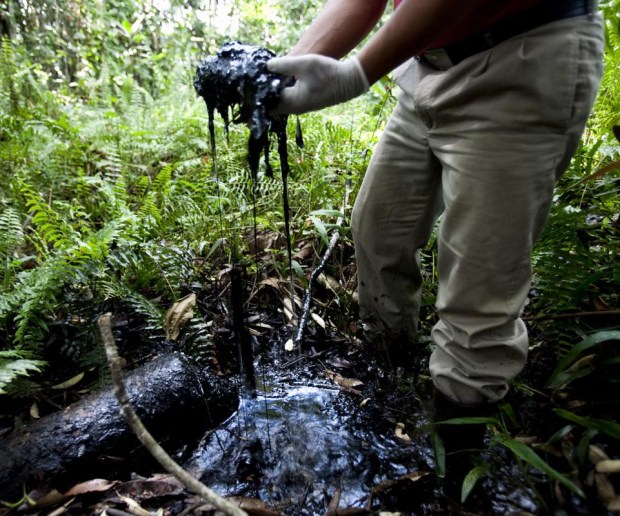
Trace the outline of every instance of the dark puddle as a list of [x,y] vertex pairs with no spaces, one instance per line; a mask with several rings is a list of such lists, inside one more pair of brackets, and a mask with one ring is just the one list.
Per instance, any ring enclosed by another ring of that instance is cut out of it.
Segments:
[[[505,514],[540,513],[545,502],[538,499],[532,484],[543,486],[544,478],[538,473],[518,465],[503,446],[489,444],[477,460],[488,465],[490,474],[481,480],[464,505],[459,503],[460,483],[456,486],[456,493],[447,491],[447,484],[435,475],[434,453],[430,444],[429,406],[421,406],[418,397],[398,392],[393,384],[385,385],[377,376],[377,372],[360,357],[347,376],[363,377],[365,384],[361,395],[347,392],[325,378],[322,365],[307,358],[288,368],[281,368],[282,362],[261,355],[257,362],[257,388],[254,394],[247,390],[241,397],[238,410],[215,430],[206,434],[184,464],[187,469],[220,494],[258,499],[288,515],[326,515],[333,498],[340,496],[339,509],[357,509],[373,512],[388,511],[406,514]],[[405,421],[411,442],[396,437],[395,428],[398,421]],[[334,362],[338,353],[330,349],[322,358]]]
[[421,459],[426,462],[425,472],[432,471],[432,454],[430,449],[416,449],[414,445],[399,442],[395,437],[376,431],[359,406],[361,401],[324,382],[280,383],[274,377],[258,387],[258,396],[243,398],[236,414],[203,440],[187,464],[188,469],[221,494],[258,498],[288,514],[324,514],[336,492],[340,491],[340,507],[368,507],[370,494],[374,486],[417,470]]

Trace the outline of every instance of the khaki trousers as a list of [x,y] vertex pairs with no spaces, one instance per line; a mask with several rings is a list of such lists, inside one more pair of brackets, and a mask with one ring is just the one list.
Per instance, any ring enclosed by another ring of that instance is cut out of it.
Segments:
[[419,267],[419,249],[426,244],[441,213],[438,235],[438,293],[436,307],[439,320],[431,332],[435,347],[430,359],[430,370],[435,385],[445,396],[462,405],[501,400],[508,390],[508,384],[524,367],[529,347],[526,327],[519,317],[530,287],[532,247],[548,216],[555,183],[568,166],[589,115],[601,77],[603,40],[599,14],[556,21],[535,29],[471,57],[445,71],[436,71],[413,59],[397,79],[402,92],[371,161],[353,210],[352,223],[359,277],[358,291],[362,319],[391,333],[405,335],[413,344],[417,328],[422,278]]

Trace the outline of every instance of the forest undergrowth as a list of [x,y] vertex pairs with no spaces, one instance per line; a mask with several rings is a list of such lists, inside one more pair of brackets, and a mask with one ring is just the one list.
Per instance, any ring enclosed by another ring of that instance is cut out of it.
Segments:
[[[245,270],[249,316],[270,309],[280,325],[294,325],[292,313],[335,229],[342,235],[319,283],[308,336],[319,341],[356,339],[355,266],[347,218],[370,157],[397,94],[391,79],[380,80],[367,95],[344,107],[301,117],[304,149],[295,147],[295,124],[289,124],[291,171],[289,182],[292,264],[287,261],[278,163],[274,162],[275,178],[266,177],[263,163],[254,185],[246,163],[247,127],[232,124],[228,137],[217,121],[218,155],[210,153],[205,105],[191,87],[197,63],[229,39],[265,44],[282,54],[318,8],[305,2],[230,2],[194,11],[174,1],[166,11],[148,2],[120,1],[110,3],[39,0],[33,9],[0,7],[0,434],[11,432],[14,417],[39,418],[107,382],[107,367],[95,323],[100,313],[113,312],[117,336],[129,360],[141,358],[162,341],[194,354],[198,362],[224,375],[229,353],[222,344],[231,324],[228,306],[230,272],[236,264]],[[530,361],[514,387],[520,404],[505,404],[501,417],[489,423],[489,452],[510,452],[549,512],[562,509],[620,511],[619,457],[620,310],[620,196],[620,9],[616,2],[600,2],[606,22],[606,69],[597,104],[570,168],[558,184],[551,216],[534,254],[534,279],[524,314],[531,336]],[[428,336],[435,318],[436,246],[433,238],[422,256],[425,278],[419,349],[427,355],[432,345]],[[198,297],[190,319],[172,335],[165,323],[170,308],[193,292]],[[493,461],[473,465],[462,494],[465,499],[479,480],[494,476]],[[251,320],[262,340],[273,339],[277,331],[263,320]],[[229,24],[221,28],[214,22],[222,9]],[[351,201],[342,207],[348,187]],[[285,20],[297,20],[286,29]]]

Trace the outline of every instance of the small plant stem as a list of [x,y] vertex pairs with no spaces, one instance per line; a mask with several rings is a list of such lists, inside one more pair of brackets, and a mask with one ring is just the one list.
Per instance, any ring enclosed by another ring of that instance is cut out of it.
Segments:
[[126,421],[139,440],[164,469],[175,476],[184,486],[227,515],[236,516],[247,516],[246,512],[222,497],[193,477],[172,459],[147,430],[130,405],[129,398],[123,380],[119,357],[111,327],[111,313],[100,315],[98,324],[112,378],[114,393],[121,407],[120,413]]

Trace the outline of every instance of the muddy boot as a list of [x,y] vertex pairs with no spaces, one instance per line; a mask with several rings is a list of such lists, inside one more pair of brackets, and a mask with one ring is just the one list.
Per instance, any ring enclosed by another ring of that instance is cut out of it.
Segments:
[[[492,417],[497,410],[498,403],[464,406],[455,404],[435,389],[433,418],[434,426],[434,431],[441,439],[445,452],[445,477],[442,483],[444,494],[453,501],[460,502],[462,485],[465,477],[479,461],[480,452],[484,449],[484,439],[487,426],[483,423],[443,424],[441,422],[449,419],[479,417]],[[481,501],[477,495],[478,503]]]
[[382,366],[392,370],[402,367],[411,369],[414,363],[415,344],[408,339],[400,332],[392,332],[388,330],[379,329],[374,325],[366,322],[358,321],[356,335],[363,344],[366,351]]
[[489,403],[465,406],[455,404],[435,388],[433,419],[435,430],[442,440],[447,454],[461,451],[474,450],[481,450],[484,445],[484,438],[486,427],[485,423],[471,424],[442,424],[441,422],[449,419],[477,417],[491,417],[497,412],[498,403]]

